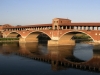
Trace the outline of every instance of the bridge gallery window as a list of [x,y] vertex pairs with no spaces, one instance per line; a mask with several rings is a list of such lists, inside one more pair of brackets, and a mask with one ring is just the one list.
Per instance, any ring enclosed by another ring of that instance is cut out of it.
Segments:
[[57,26],[55,24],[55,30],[57,30]]

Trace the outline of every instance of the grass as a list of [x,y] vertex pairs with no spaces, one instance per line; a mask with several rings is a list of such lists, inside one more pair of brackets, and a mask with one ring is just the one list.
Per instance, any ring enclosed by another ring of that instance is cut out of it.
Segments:
[[20,39],[18,38],[0,38],[1,43],[3,41],[18,41]]

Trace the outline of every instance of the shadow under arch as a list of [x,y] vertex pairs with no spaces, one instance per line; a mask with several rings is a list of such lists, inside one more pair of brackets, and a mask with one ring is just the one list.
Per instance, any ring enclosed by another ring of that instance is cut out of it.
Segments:
[[39,40],[50,40],[51,38],[48,34],[42,31],[33,31],[31,32],[26,36],[25,41],[28,42],[39,42]]
[[19,33],[15,31],[13,31],[9,33],[6,37],[7,38],[19,38],[23,36]]
[[60,36],[59,40],[66,35],[66,37],[67,37],[69,33],[69,39],[71,39],[75,34],[79,33],[83,33],[90,37],[93,41],[94,43],[94,40],[92,36],[87,33],[83,31],[70,31],[66,32]]

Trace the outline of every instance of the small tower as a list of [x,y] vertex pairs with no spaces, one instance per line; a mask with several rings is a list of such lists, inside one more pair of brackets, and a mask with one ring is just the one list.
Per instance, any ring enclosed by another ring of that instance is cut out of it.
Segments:
[[60,25],[66,25],[71,23],[71,20],[70,19],[58,18],[54,18],[52,21],[52,26],[53,30],[57,30],[60,29]]

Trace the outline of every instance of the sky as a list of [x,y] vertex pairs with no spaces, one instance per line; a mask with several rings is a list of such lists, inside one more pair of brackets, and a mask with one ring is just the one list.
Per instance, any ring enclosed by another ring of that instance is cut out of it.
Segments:
[[0,25],[8,24],[13,25],[28,25],[39,24],[43,24],[52,23],[52,19],[55,18],[67,18],[71,20],[73,21],[71,22],[100,22],[100,0],[0,0]]

